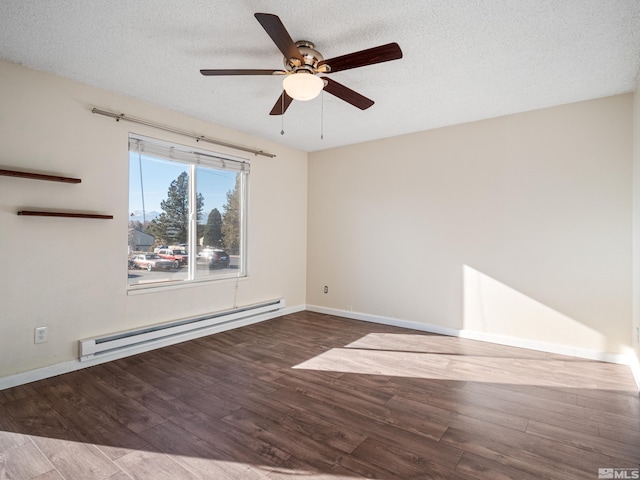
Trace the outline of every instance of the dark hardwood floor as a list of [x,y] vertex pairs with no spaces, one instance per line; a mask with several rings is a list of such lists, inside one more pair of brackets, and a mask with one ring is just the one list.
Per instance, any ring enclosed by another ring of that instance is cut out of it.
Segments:
[[598,479],[599,468],[639,468],[640,456],[640,398],[628,367],[389,327],[308,312],[302,312],[0,392],[0,480],[25,479],[154,479],[314,479]]

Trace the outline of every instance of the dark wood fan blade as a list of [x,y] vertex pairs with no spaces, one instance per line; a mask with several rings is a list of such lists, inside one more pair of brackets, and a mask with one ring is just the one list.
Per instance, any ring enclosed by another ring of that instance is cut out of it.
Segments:
[[303,63],[305,62],[299,51],[283,24],[278,16],[272,14],[260,13],[255,13],[254,15],[276,45],[287,59],[294,58],[298,59]]
[[282,94],[278,99],[276,103],[272,109],[269,115],[280,115],[284,114],[289,106],[294,100],[284,90]]
[[282,75],[286,73],[284,70],[251,69],[250,69],[204,69],[200,70],[201,75],[210,76],[240,75]]
[[363,110],[367,109],[373,105],[374,101],[329,78],[323,77],[323,81],[327,82],[324,88],[325,91]]
[[330,73],[384,62],[402,58],[402,51],[397,43],[391,43],[383,45],[322,61],[318,62],[318,67],[325,64],[331,68]]

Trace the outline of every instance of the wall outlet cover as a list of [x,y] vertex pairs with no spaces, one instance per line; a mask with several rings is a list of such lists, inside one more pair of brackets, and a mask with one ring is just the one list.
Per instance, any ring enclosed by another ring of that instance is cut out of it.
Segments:
[[46,343],[48,340],[48,327],[36,327],[34,330],[34,343],[38,344],[41,343]]

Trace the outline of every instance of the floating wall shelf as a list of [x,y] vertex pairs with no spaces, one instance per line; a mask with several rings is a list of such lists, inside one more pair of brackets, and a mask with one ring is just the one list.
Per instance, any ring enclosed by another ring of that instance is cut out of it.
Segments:
[[18,212],[18,215],[25,216],[35,216],[58,217],[77,218],[100,219],[113,219],[113,215],[104,215],[84,213],[53,212],[47,211],[35,211],[23,210]]
[[67,183],[81,183],[81,179],[68,177],[59,176],[42,174],[19,171],[9,170],[0,169],[0,175],[5,176],[33,179],[40,180],[60,182]]
[[[0,176],[6,176],[31,179],[49,181],[77,184],[77,183],[81,183],[81,179],[68,177],[19,171],[14,170],[0,169]],[[25,216],[65,217],[70,218],[101,219],[113,219],[113,215],[103,215],[87,213],[78,213],[47,211],[41,211],[23,210],[17,212],[18,215]]]

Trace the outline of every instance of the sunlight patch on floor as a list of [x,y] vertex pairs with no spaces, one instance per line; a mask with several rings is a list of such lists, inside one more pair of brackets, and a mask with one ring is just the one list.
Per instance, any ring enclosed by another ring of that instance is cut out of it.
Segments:
[[590,389],[603,388],[624,391],[628,390],[624,366],[620,366],[620,378],[612,378],[611,371],[613,365],[504,346],[498,347],[492,344],[436,335],[371,333],[341,348],[333,348],[295,366],[296,369],[385,376],[460,381]]
[[151,447],[135,449],[113,446],[92,444],[59,438],[30,435],[0,430],[0,480],[9,479],[23,479],[47,476],[58,478],[106,478],[123,472],[131,479],[164,478],[241,478],[245,480],[254,480],[303,478],[308,480],[339,479],[355,479],[351,477],[318,472],[302,468],[292,468],[250,464],[216,458],[216,453],[193,455],[169,453],[155,450]]

